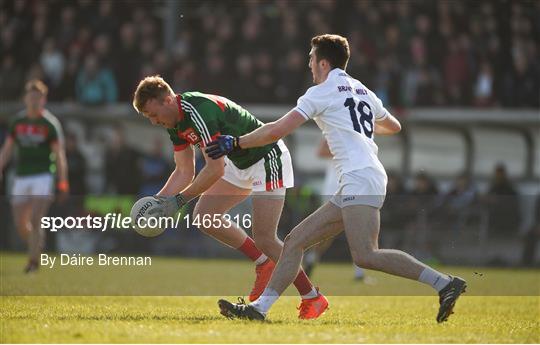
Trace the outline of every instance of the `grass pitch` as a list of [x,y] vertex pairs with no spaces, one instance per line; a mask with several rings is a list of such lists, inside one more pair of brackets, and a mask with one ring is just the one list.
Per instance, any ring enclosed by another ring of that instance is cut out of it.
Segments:
[[[25,260],[21,255],[2,254],[1,277],[0,342],[28,343],[234,343],[397,343],[540,343],[539,324],[540,299],[538,295],[538,271],[483,270],[482,275],[489,284],[475,282],[475,269],[443,268],[461,275],[470,281],[468,293],[460,299],[448,322],[441,324],[434,322],[438,306],[437,296],[417,283],[400,280],[373,272],[367,273],[376,280],[369,285],[352,281],[351,266],[346,264],[323,264],[315,273],[314,279],[324,291],[355,291],[364,296],[346,296],[333,293],[330,297],[330,310],[317,320],[307,321],[298,320],[295,308],[299,301],[292,291],[274,306],[267,322],[251,322],[225,319],[219,315],[216,301],[223,295],[209,296],[58,296],[23,296],[28,292],[35,294],[46,291],[50,294],[63,290],[55,290],[48,285],[58,284],[56,274],[63,275],[63,284],[71,286],[71,294],[75,295],[78,289],[97,295],[95,288],[111,276],[100,277],[99,271],[88,273],[92,278],[82,284],[87,286],[93,280],[97,286],[85,290],[79,285],[80,275],[43,270],[37,275],[27,276],[20,273]],[[156,259],[153,265],[158,271],[152,273],[155,278],[150,285],[169,285],[173,281],[180,281],[180,285],[198,286],[199,291],[213,292],[220,289],[222,272],[234,272],[239,274],[222,285],[226,292],[233,288],[231,280],[235,282],[239,291],[248,290],[253,276],[251,264],[241,261],[218,261],[171,259]],[[482,296],[482,287],[497,281],[504,286],[506,280],[513,296]],[[125,286],[112,280],[104,291],[118,295]],[[390,287],[396,285],[410,296],[391,295]],[[202,284],[206,274],[214,275],[211,286]],[[516,290],[515,284],[529,284],[530,290]],[[528,296],[517,296],[516,291],[535,292]],[[143,281],[131,280],[130,285],[149,283]],[[127,278],[116,272],[117,279],[123,281]],[[387,296],[366,296],[370,292]],[[35,290],[26,290],[28,285],[34,286]],[[169,265],[177,269],[169,272]]]

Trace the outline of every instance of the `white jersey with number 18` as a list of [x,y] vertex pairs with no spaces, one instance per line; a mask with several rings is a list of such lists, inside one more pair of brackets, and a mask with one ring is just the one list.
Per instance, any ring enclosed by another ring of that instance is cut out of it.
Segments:
[[298,99],[297,105],[294,109],[308,119],[313,119],[322,131],[330,149],[340,178],[342,174],[352,171],[370,167],[378,170],[385,174],[384,168],[378,158],[378,148],[374,141],[374,121],[380,121],[389,115],[388,111],[384,108],[380,99],[360,82],[350,76],[343,69],[335,68],[329,74],[325,82],[308,89],[304,95]]

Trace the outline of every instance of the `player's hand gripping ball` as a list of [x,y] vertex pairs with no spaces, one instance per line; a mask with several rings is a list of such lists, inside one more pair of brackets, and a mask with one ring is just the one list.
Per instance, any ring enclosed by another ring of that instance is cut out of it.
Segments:
[[145,237],[154,237],[159,235],[164,232],[165,229],[160,227],[159,220],[159,215],[162,207],[160,201],[151,196],[140,198],[133,206],[130,213],[133,229],[141,235]]

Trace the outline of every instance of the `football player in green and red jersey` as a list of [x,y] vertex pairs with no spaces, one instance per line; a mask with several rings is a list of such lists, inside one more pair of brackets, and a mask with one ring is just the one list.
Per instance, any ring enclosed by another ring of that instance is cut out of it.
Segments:
[[[276,262],[281,254],[282,244],[276,233],[284,202],[286,188],[293,187],[294,179],[291,159],[288,149],[281,140],[261,147],[233,152],[217,160],[211,159],[202,151],[207,164],[195,178],[194,146],[204,147],[218,136],[225,134],[239,136],[254,130],[264,124],[246,110],[233,102],[223,97],[195,92],[176,93],[160,76],[150,76],[142,80],[135,91],[133,107],[153,124],[166,128],[174,146],[175,169],[164,186],[156,197],[162,206],[159,215],[170,216],[191,199],[201,196],[194,210],[194,217],[208,215],[213,220],[209,226],[201,226],[200,230],[244,254],[255,263],[257,276],[254,287],[249,296],[250,301],[257,300],[270,278]],[[223,216],[230,209],[246,199],[249,195],[253,195],[253,239],[247,235],[243,229],[233,222],[231,226],[223,226],[226,222]],[[304,272],[300,270],[294,283],[302,298],[300,318],[316,318],[322,313],[307,313],[312,302],[325,298],[313,286]],[[222,221],[216,222],[216,217]]]
[[65,156],[64,141],[61,125],[55,116],[50,113],[45,107],[48,88],[44,83],[38,80],[31,80],[25,86],[24,102],[27,108],[16,116],[9,126],[9,134],[0,151],[0,179],[3,169],[10,158],[15,146],[17,150],[17,160],[15,165],[16,175],[11,192],[14,217],[18,232],[28,245],[29,260],[24,272],[36,271],[39,267],[39,258],[45,243],[45,234],[40,225],[41,219],[48,211],[54,192],[54,171],[58,173],[58,180],[57,187],[62,194],[67,194],[69,189],[67,177],[67,164]]

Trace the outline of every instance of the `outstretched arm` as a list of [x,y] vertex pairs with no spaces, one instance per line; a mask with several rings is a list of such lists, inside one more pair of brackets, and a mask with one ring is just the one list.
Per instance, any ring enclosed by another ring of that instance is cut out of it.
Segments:
[[275,142],[291,133],[306,121],[305,117],[295,110],[291,110],[286,114],[276,121],[270,122],[260,127],[248,134],[244,135],[239,138],[239,144],[240,148],[250,148],[263,146]]
[[270,122],[243,136],[239,137],[235,137],[228,135],[221,135],[215,140],[209,143],[205,151],[211,159],[217,159],[232,152],[244,149],[263,146],[275,142],[294,131],[298,127],[306,121],[305,117],[295,110],[291,110],[285,115],[276,121]]
[[393,115],[389,114],[383,119],[383,120],[375,122],[375,134],[380,135],[392,135],[397,133],[401,131],[401,125],[399,121]]

